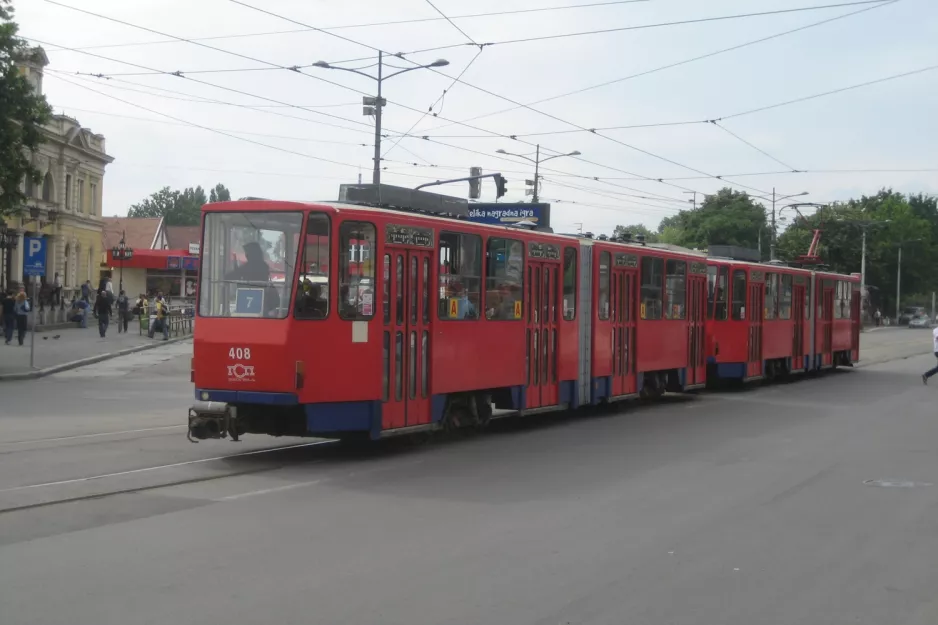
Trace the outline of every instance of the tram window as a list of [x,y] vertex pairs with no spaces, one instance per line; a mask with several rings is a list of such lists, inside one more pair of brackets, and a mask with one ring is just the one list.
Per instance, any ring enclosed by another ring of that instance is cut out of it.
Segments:
[[610,271],[611,257],[610,252],[600,252],[599,271],[598,300],[598,314],[600,320],[608,320],[610,309]]
[[439,269],[438,314],[441,320],[468,320],[479,319],[482,265],[481,250],[481,237],[477,235],[441,232],[439,236]]
[[403,292],[404,286],[403,255],[397,253],[396,260],[396,310],[396,325],[402,325],[404,321],[404,299]]
[[493,320],[519,320],[523,318],[523,289],[524,247],[521,241],[499,238],[489,238],[486,247],[486,285],[485,302],[486,318]]
[[642,282],[641,287],[641,319],[652,320],[661,319],[662,315],[663,300],[664,262],[661,258],[643,257],[641,261]]
[[373,253],[375,249],[375,225],[366,222],[348,221],[341,224],[339,232],[339,297],[337,301],[337,307],[341,318],[347,320],[368,320],[374,316],[374,264]]
[[716,320],[727,320],[728,316],[728,278],[729,272],[727,267],[722,266],[718,268],[716,276],[715,295],[714,293],[715,302],[713,315]]
[[792,275],[781,275],[778,310],[778,318],[787,320],[791,318],[792,306]]
[[239,211],[235,212],[215,212],[206,215],[204,226],[204,244],[201,259],[198,314],[205,317],[286,318],[293,305],[295,267],[300,255],[297,246],[302,239],[304,214],[300,211],[284,212]]
[[771,320],[776,319],[777,315],[778,283],[778,274],[772,273],[767,273],[765,281],[764,319]]
[[298,290],[293,315],[298,319],[324,319],[328,316],[330,295],[329,286],[329,258],[330,224],[328,215],[320,213],[310,213],[308,220],[298,281]]
[[713,319],[715,302],[716,284],[717,281],[718,267],[714,266],[708,266],[707,269],[708,280],[707,319]]
[[842,281],[835,281],[834,319],[838,319],[845,318],[844,312],[845,300],[845,287],[848,285]]
[[575,248],[567,247],[564,250],[563,279],[563,320],[571,320],[575,319],[576,307],[577,262],[577,252]]
[[686,313],[686,279],[687,263],[683,261],[673,260],[667,260],[665,265],[666,267],[666,299],[664,311],[666,319],[671,319],[678,320],[685,319]]
[[732,293],[732,320],[744,320],[746,317],[746,283],[747,285],[745,270],[734,270],[733,274]]

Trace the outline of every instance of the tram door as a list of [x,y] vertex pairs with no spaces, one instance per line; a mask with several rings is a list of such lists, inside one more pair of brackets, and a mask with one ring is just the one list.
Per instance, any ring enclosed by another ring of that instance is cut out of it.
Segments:
[[688,315],[688,364],[686,386],[693,386],[705,384],[706,380],[705,335],[705,318],[707,281],[706,274],[706,266],[700,265],[703,274],[696,271],[698,264],[694,262],[688,282],[688,303],[687,307]]
[[620,266],[620,255],[616,255],[616,263],[612,269],[610,289],[610,319],[612,323],[612,393],[613,397],[637,393],[637,386],[635,370],[635,351],[636,303],[635,290],[637,282],[637,271]]
[[527,367],[526,409],[556,406],[559,402],[557,363],[558,346],[557,324],[562,294],[559,287],[560,272],[560,264],[546,261],[531,261],[529,249],[529,261],[527,265],[526,331]]
[[384,271],[389,304],[385,312],[383,334],[384,374],[382,420],[383,429],[406,427],[429,423],[432,418],[429,384],[431,296],[435,302],[430,276],[433,260],[431,251],[403,250],[389,248],[384,258]]
[[792,371],[801,371],[804,367],[804,346],[805,324],[805,313],[806,309],[805,304],[806,290],[802,280],[802,284],[795,283],[793,287],[792,308],[792,315],[794,319],[792,353],[792,360],[791,367]]
[[818,320],[819,327],[822,344],[820,351],[822,355],[821,366],[828,366],[833,364],[832,351],[833,321],[834,299],[834,288],[826,286],[833,282],[826,280],[822,282],[822,300],[821,313]]
[[764,307],[764,285],[761,281],[755,283],[756,276],[751,274],[749,288],[748,306],[750,313],[750,321],[748,337],[748,352],[746,378],[750,378],[763,375],[762,345],[763,333],[763,322],[765,314]]

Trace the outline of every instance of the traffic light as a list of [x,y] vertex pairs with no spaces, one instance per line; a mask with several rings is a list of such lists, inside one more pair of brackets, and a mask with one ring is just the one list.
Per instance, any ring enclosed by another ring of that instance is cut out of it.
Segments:
[[[470,186],[469,199],[479,199],[481,196],[481,179],[476,178],[469,181]],[[482,176],[482,168],[478,167],[470,167],[470,177]]]
[[495,182],[497,191],[496,194],[496,199],[500,198],[506,194],[507,190],[507,181],[501,174],[496,174],[494,177]]

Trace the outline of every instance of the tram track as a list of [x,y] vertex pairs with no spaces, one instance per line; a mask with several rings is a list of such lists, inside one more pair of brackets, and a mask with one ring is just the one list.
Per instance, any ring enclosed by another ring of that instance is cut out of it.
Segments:
[[[299,449],[336,444],[334,440],[318,440],[313,442],[301,443],[271,448],[259,449],[230,454],[143,467],[121,471],[0,488],[0,502],[3,498],[27,493],[40,492],[45,489],[68,488],[132,476],[154,473],[191,466],[195,466],[266,454],[277,454]],[[297,463],[286,461],[278,461],[275,457],[272,463],[262,466],[224,472],[219,474],[194,476],[175,479],[164,479],[151,483],[119,488],[110,488],[99,492],[71,495],[65,494],[50,499],[10,505],[0,504],[0,515],[26,510],[134,493],[150,491],[170,487],[198,483],[273,471],[290,466]],[[309,465],[323,463],[325,459],[309,461]]]

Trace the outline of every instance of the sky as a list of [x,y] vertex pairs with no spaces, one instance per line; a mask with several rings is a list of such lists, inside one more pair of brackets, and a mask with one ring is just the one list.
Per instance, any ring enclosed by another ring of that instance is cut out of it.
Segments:
[[[873,193],[885,187],[906,193],[938,193],[938,120],[938,1],[902,0],[858,3],[847,0],[497,0],[351,0],[340,3],[327,0],[13,0],[21,35],[44,47],[50,60],[43,89],[54,110],[105,136],[112,157],[103,185],[103,214],[125,215],[129,207],[162,187],[226,184],[235,198],[248,196],[290,200],[335,200],[340,184],[372,180],[374,117],[363,115],[362,96],[375,94],[376,81],[354,73],[311,66],[318,61],[375,74],[379,49],[385,53],[384,75],[445,59],[447,67],[411,71],[383,80],[382,183],[408,187],[468,175],[472,166],[508,179],[506,202],[530,201],[524,183],[535,175],[532,162],[495,151],[545,158],[564,154],[541,164],[541,201],[551,202],[554,231],[611,233],[616,225],[641,223],[653,229],[665,218],[725,186],[756,195],[809,193],[798,201],[825,203]],[[428,189],[461,197],[469,195],[467,182]],[[791,101],[933,67],[913,74],[796,102]],[[494,183],[484,180],[482,202],[495,200]]]

